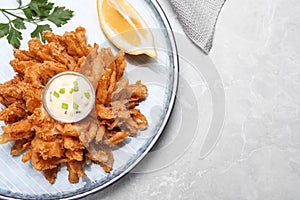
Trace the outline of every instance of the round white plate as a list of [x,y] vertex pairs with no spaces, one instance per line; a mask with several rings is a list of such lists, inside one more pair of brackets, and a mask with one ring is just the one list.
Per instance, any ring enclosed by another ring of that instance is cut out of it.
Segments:
[[[84,168],[87,178],[82,179],[76,184],[69,183],[68,178],[68,173],[65,166],[62,167],[54,184],[50,184],[44,177],[42,173],[35,170],[32,166],[30,162],[22,163],[21,156],[11,157],[10,152],[11,144],[0,145],[0,198],[5,199],[77,199],[98,191],[108,186],[122,177],[138,164],[152,147],[158,139],[167,123],[173,107],[177,89],[178,77],[178,63],[176,43],[167,19],[156,0],[129,0],[147,22],[153,33],[156,46],[158,53],[158,58],[154,59],[144,56],[127,56],[128,65],[125,71],[125,77],[129,79],[130,83],[140,80],[147,86],[149,91],[147,99],[139,104],[139,108],[148,119],[149,125],[147,129],[139,132],[137,136],[129,138],[117,148],[113,149],[113,154],[115,161],[111,172],[107,173],[98,165],[94,164]],[[74,17],[65,25],[60,28],[53,28],[53,33],[62,34],[66,31],[71,31],[80,26],[86,27],[88,44],[98,43],[102,47],[111,47],[116,54],[118,50],[108,42],[99,25],[96,7],[96,1],[92,0],[78,0],[74,1],[56,0],[50,0],[57,5],[64,6],[74,11]],[[13,50],[4,37],[0,41],[1,51],[0,60],[1,64],[0,77],[0,83],[10,80],[14,76],[14,72],[8,62],[13,59]],[[28,36],[31,30],[25,33],[20,49],[27,49],[27,42],[30,38]],[[12,1],[0,2],[0,7],[12,6],[17,3]],[[2,121],[0,125],[5,125]]]

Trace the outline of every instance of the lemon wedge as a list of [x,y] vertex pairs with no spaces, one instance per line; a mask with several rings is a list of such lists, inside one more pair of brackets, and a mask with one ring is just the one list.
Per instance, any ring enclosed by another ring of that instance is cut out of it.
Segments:
[[153,58],[157,58],[157,52],[155,48],[153,34],[145,21],[135,9],[125,0],[96,0],[97,4],[98,18],[101,27],[104,33],[109,40],[118,48],[131,55],[136,55],[145,54]]

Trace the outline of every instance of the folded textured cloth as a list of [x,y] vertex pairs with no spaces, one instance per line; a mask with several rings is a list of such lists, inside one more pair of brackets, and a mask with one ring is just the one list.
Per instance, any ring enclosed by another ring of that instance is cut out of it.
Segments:
[[221,9],[226,0],[170,0],[171,3],[174,9],[177,14],[185,32],[190,39],[202,49],[205,53],[209,53],[210,49],[211,49],[216,22]]

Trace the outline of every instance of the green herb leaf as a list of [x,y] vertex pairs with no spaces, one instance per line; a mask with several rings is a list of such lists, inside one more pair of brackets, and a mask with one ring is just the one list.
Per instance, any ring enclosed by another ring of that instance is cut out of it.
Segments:
[[16,29],[26,29],[26,28],[25,24],[23,20],[19,18],[17,18],[11,21],[14,25]]
[[68,109],[68,104],[66,103],[62,103],[62,108],[66,110]]
[[29,8],[31,9],[33,16],[43,18],[47,18],[49,15],[51,10],[53,9],[54,3],[49,2],[46,0],[31,0],[31,1],[28,5]]
[[[50,2],[47,0],[31,0],[28,4],[24,5],[22,4],[22,0],[16,0],[19,6],[15,8],[0,8],[0,15],[2,14],[3,18],[0,17],[0,38],[7,36],[8,42],[16,48],[20,48],[20,42],[22,39],[22,32],[17,30],[26,30],[26,23],[30,23],[36,26],[36,29],[31,33],[31,37],[38,37],[44,42],[47,40],[42,36],[42,32],[46,30],[52,30],[50,25],[44,23],[42,24],[40,23],[46,21],[54,23],[58,28],[65,24],[70,20],[73,15],[73,11],[69,10],[64,7],[54,6],[54,3]],[[1,21],[7,19],[5,23]]]
[[57,27],[61,27],[62,25],[66,24],[69,19],[73,16],[73,11],[70,10],[65,8],[66,7],[55,7],[55,8],[51,14],[47,17],[48,20],[54,23]]
[[69,92],[71,95],[74,91],[74,88],[71,88]]
[[44,36],[43,38],[42,32],[48,30],[52,31],[51,27],[47,24],[45,25],[37,25],[36,29],[31,33],[31,37],[33,38],[36,37],[40,38],[44,43],[46,40]]
[[32,20],[34,15],[34,11],[32,10],[28,7],[24,8],[22,10],[24,14],[28,20]]
[[7,37],[7,39],[9,43],[9,44],[13,45],[14,48],[19,48],[20,46],[20,40],[24,39],[22,37],[22,36],[21,32],[20,32],[14,28],[12,27],[10,27],[9,33]]
[[9,24],[0,23],[0,38],[1,38],[9,34]]

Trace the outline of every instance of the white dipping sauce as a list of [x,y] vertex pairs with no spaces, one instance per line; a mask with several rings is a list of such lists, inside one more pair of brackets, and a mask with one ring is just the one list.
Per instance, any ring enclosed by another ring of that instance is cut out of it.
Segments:
[[75,72],[65,72],[58,74],[51,79],[50,79],[44,89],[42,98],[44,107],[51,117],[58,121],[66,123],[70,123],[77,122],[87,117],[94,107],[95,99],[95,92],[93,87],[90,81],[83,75],[79,73]]

